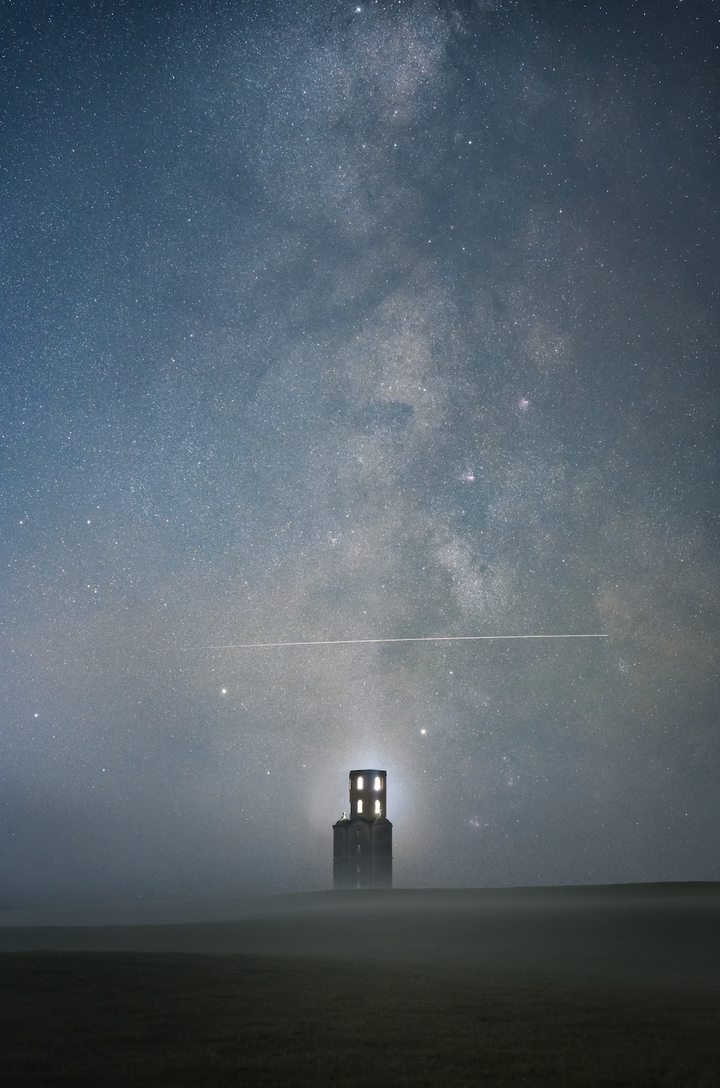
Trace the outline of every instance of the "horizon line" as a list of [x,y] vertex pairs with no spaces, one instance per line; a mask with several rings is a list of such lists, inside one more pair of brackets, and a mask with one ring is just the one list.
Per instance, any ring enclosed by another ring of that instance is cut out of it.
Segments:
[[222,650],[276,648],[391,643],[459,641],[510,640],[550,639],[592,639],[609,637],[608,633],[596,633],[582,634],[566,633],[562,634],[522,634],[466,636],[434,636],[350,639],[334,640],[292,641],[268,643],[222,644],[180,648],[186,650]]

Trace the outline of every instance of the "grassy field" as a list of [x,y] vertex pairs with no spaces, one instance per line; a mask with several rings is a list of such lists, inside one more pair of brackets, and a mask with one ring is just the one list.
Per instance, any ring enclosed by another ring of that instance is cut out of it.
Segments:
[[0,955],[0,1036],[3,1040],[0,1079],[3,1085],[214,1086],[311,1086],[321,1088],[517,1085],[667,1086],[713,1088],[720,1084],[720,990],[647,990],[617,985],[581,985],[514,972],[492,975],[458,967],[385,966],[288,957],[118,952],[11,952]]
[[319,892],[224,901],[194,901],[84,908],[76,915],[43,911],[0,916],[0,1085],[74,1086],[306,1086],[314,1088],[451,1088],[455,1086],[641,1086],[645,1088],[718,1088],[720,1084],[720,884],[669,884],[595,887]]

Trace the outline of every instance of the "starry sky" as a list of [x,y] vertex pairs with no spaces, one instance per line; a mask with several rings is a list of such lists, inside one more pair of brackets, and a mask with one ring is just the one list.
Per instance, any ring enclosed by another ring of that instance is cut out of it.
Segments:
[[[0,571],[0,907],[143,898],[227,896],[330,887],[331,825],[346,807],[350,768],[387,768],[397,886],[483,886],[720,879],[718,816],[720,602],[718,508],[718,11],[712,2],[602,3],[461,0],[29,3],[2,5],[0,429],[2,446]],[[603,632],[605,639],[379,643],[238,649],[252,643]]]

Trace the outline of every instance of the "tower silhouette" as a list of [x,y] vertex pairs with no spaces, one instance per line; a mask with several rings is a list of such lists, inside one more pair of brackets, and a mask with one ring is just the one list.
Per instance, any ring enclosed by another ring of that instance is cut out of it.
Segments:
[[392,825],[386,815],[386,771],[371,769],[351,770],[349,777],[350,815],[344,814],[333,826],[334,851],[333,858],[333,885],[334,889],[357,888],[392,888]]

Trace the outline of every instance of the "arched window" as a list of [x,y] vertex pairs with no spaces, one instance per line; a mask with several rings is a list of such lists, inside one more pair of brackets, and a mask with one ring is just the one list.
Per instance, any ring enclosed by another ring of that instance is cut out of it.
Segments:
[[363,776],[358,776],[357,783],[357,789],[362,791],[364,783],[363,780]]
[[362,813],[363,809],[363,804],[362,800],[358,800],[357,805],[357,810],[359,814]]
[[379,776],[375,777],[374,785],[374,789],[377,791],[381,790],[381,780]]
[[379,799],[378,798],[375,802],[375,813],[380,815],[381,811],[381,804]]

